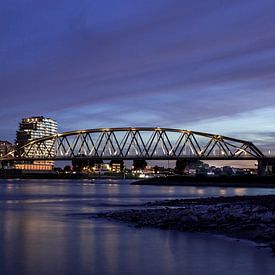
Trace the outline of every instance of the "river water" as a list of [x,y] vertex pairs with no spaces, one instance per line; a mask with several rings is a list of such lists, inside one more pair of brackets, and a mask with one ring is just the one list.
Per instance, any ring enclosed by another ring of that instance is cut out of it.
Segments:
[[138,208],[141,203],[156,200],[195,197],[270,194],[275,194],[275,189],[254,188],[184,187],[152,186],[144,186],[130,185],[129,181],[107,180],[97,180],[92,182],[83,180],[0,180],[0,275],[7,275],[19,274],[26,275],[76,274],[117,274],[121,275],[150,274],[185,274],[189,275],[206,274],[221,274],[225,275],[240,274],[266,275],[275,274],[275,260],[269,249],[256,247],[254,243],[247,241],[240,241],[220,236],[214,236],[209,234],[187,233],[165,230],[145,228],[138,229],[123,223],[113,222],[104,219],[90,218],[85,214],[130,208]]

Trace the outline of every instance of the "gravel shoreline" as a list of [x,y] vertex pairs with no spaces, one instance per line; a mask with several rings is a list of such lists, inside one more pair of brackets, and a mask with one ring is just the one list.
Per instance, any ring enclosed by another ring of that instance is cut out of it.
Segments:
[[231,197],[204,198],[198,199],[182,199],[151,202],[144,205],[148,209],[118,211],[98,214],[96,217],[107,218],[132,224],[137,227],[154,227],[164,229],[169,229],[190,232],[204,232],[218,234],[223,234],[231,237],[251,240],[256,242],[263,243],[270,247],[275,254],[275,195],[268,195],[266,196],[253,196]]

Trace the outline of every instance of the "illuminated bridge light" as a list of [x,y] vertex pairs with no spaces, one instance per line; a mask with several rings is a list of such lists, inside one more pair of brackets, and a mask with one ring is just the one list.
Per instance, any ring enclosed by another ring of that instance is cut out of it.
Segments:
[[72,132],[59,133],[51,136],[34,139],[28,143],[7,155],[0,157],[2,158],[29,160],[36,159],[57,160],[71,160],[80,155],[87,158],[96,158],[109,159],[113,158],[128,159],[144,158],[149,159],[173,159],[194,157],[206,159],[238,159],[245,158],[256,159],[265,157],[261,151],[251,142],[223,136],[212,134],[179,129],[173,129],[156,127],[152,128],[148,127],[129,127],[127,128],[107,128],[71,131]]

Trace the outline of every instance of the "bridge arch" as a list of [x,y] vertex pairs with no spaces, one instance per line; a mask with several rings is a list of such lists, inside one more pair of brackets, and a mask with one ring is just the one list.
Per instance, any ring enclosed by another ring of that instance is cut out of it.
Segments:
[[217,159],[256,159],[264,157],[263,153],[251,142],[221,135],[194,131],[180,129],[152,127],[128,127],[126,128],[103,128],[79,130],[61,133],[54,135],[32,140],[23,146],[3,157],[2,160],[71,160],[76,158],[127,159],[131,160],[139,158],[152,159],[164,159],[195,158],[204,160]]

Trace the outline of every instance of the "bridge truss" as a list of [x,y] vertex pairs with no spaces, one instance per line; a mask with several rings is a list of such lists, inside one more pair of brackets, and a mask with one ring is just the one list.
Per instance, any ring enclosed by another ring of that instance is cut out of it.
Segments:
[[216,159],[258,159],[264,157],[261,151],[251,142],[214,134],[177,129],[141,127],[143,128],[107,128],[74,131],[62,133],[33,140],[23,146],[3,157],[2,160],[71,160],[77,158],[120,159],[128,160],[135,159],[168,159],[193,158],[205,160]]

